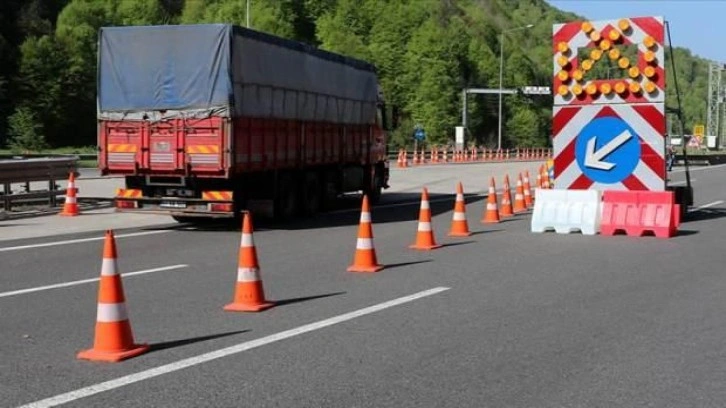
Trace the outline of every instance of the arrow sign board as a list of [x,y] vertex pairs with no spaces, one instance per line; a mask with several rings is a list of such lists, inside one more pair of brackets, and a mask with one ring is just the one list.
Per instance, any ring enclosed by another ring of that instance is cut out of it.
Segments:
[[554,107],[553,144],[555,153],[554,166],[556,186],[560,189],[638,190],[662,191],[665,187],[665,127],[663,111],[663,104],[614,104],[610,106],[580,106]]
[[419,141],[421,141],[425,140],[426,135],[424,130],[421,128],[417,128],[414,132],[414,138]]

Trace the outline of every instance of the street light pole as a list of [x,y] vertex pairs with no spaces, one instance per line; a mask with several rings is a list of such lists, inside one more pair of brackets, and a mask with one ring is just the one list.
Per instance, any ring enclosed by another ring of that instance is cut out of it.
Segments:
[[508,32],[522,30],[530,28],[534,26],[533,24],[529,24],[525,26],[502,31],[500,35],[500,60],[499,83],[499,89],[498,112],[498,141],[497,146],[499,151],[501,149],[502,139],[502,101],[503,79],[503,52],[504,34]]
[[250,0],[246,0],[246,28],[249,28],[250,26]]

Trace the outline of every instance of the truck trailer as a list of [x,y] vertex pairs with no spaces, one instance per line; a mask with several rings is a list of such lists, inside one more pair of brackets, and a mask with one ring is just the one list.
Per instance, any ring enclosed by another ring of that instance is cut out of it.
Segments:
[[166,213],[183,222],[200,218],[233,218],[246,209],[285,220],[300,214],[312,214],[331,206],[342,193],[362,192],[375,202],[388,185],[389,173],[386,146],[386,110],[373,64],[325,51],[310,45],[227,24],[103,27],[99,34],[97,84],[97,106],[99,167],[103,175],[124,175],[125,187],[117,191],[115,201],[117,211]]

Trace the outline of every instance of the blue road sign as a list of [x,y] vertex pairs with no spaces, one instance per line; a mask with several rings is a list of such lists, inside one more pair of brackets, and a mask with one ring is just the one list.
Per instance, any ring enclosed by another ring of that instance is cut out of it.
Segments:
[[624,121],[617,117],[609,116],[594,119],[584,127],[577,137],[575,148],[575,158],[583,174],[595,182],[606,184],[614,184],[622,181],[631,175],[640,161],[641,152],[640,139],[634,130]]
[[414,138],[419,141],[423,141],[425,138],[425,131],[421,128],[416,128],[414,134]]

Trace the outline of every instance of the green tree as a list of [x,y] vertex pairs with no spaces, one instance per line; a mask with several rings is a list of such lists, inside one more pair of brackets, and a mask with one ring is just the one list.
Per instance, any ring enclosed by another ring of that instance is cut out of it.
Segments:
[[508,138],[512,143],[511,147],[535,147],[542,146],[542,142],[543,136],[541,131],[539,118],[534,110],[522,105],[518,105],[513,109],[513,113],[506,123],[506,131]]
[[8,118],[9,128],[9,147],[15,152],[37,152],[41,151],[47,147],[43,132],[43,127],[36,117],[32,109],[25,107],[16,109],[15,113]]

